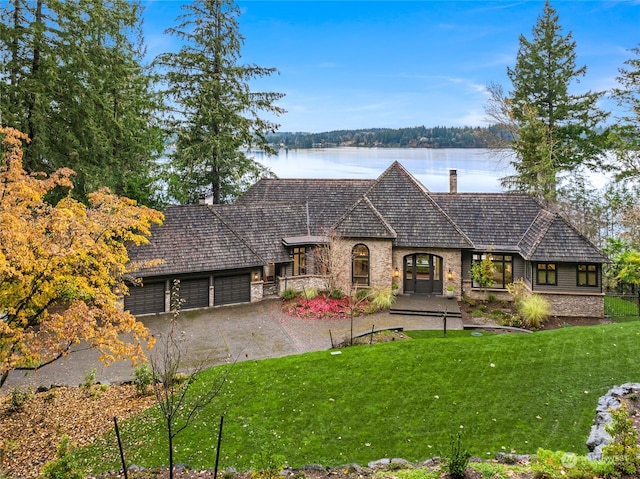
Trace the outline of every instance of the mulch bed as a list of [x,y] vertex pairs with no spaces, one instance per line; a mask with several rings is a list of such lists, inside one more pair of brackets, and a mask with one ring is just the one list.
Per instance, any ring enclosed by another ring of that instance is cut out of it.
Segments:
[[[113,427],[113,417],[123,420],[151,406],[154,401],[153,396],[140,396],[132,385],[113,385],[103,389],[98,385],[88,388],[56,388],[32,395],[18,412],[10,412],[11,394],[0,397],[0,472],[26,478],[37,477],[46,462],[55,458],[56,450],[63,436],[68,436],[71,443],[80,446],[86,445]],[[365,478],[372,476],[375,470],[361,467],[356,474],[348,468],[337,468],[330,471],[306,471],[294,475],[298,478],[313,479],[343,479],[356,477]],[[607,323],[606,319],[551,317],[542,329],[553,329],[569,326],[581,326]],[[176,479],[213,478],[213,471],[180,471],[175,474]],[[129,477],[162,479],[168,476],[167,470],[157,471],[146,471]],[[468,307],[463,304],[461,310],[464,322],[468,324],[487,324],[486,320],[479,320],[471,315]],[[402,332],[376,335],[374,342],[402,340],[406,338]],[[237,474],[238,479],[250,479],[250,473]],[[505,307],[501,304],[489,305],[486,310]],[[124,477],[120,473],[102,477]],[[378,469],[376,477],[384,477]],[[387,477],[395,477],[391,471]],[[515,474],[513,479],[521,479]],[[437,464],[430,467],[438,468]]]

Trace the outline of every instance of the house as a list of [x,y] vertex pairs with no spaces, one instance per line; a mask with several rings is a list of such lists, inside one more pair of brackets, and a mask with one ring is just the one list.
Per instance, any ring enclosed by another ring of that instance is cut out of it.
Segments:
[[602,266],[607,260],[599,250],[558,214],[546,209],[528,195],[516,193],[458,193],[456,171],[450,171],[450,192],[430,192],[396,161],[376,179],[261,179],[232,205],[201,205],[172,206],[165,210],[165,224],[152,230],[151,244],[130,248],[132,262],[163,258],[164,264],[140,271],[143,287],[130,287],[130,295],[125,297],[125,307],[137,315],[171,311],[170,296],[173,280],[180,279],[180,296],[186,309],[256,301],[281,294],[286,289],[301,290],[306,287],[337,288],[347,293],[357,288],[389,288],[395,282],[400,294],[442,295],[447,286],[454,285],[456,296],[480,297],[485,292],[472,282],[470,271],[473,263],[489,255],[495,267],[494,284],[488,289],[499,298],[509,299],[507,285],[522,278],[527,289],[547,297],[556,316],[604,316]]

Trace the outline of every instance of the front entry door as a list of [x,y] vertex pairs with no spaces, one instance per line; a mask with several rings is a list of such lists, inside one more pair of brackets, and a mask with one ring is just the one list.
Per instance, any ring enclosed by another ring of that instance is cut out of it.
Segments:
[[440,257],[434,255],[417,253],[404,257],[404,293],[411,293],[434,294],[442,294],[443,289],[442,274],[442,261]]

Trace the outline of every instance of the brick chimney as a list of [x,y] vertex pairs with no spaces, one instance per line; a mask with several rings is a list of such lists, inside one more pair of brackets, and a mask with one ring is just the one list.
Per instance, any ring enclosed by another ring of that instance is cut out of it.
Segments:
[[449,193],[457,193],[457,170],[453,169],[449,169]]

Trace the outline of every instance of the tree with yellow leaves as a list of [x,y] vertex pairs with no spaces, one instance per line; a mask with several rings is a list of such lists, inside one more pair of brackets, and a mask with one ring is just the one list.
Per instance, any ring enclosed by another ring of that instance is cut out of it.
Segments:
[[[72,189],[73,170],[61,169],[50,175],[27,174],[22,166],[23,144],[28,137],[14,129],[0,127],[2,158],[0,162],[0,388],[4,384],[10,371],[17,368],[38,367],[56,360],[68,352],[73,344],[83,341],[101,352],[100,360],[107,364],[116,360],[129,359],[134,363],[145,357],[142,344],[153,345],[147,328],[119,305],[119,293],[127,294],[125,278],[130,271],[127,244],[147,243],[152,223],[160,224],[163,218],[160,212],[138,205],[132,200],[114,195],[106,188],[90,194],[86,205],[66,196],[54,206],[45,200],[54,189]],[[122,339],[126,334],[130,341]]]

